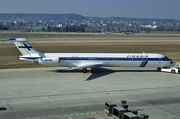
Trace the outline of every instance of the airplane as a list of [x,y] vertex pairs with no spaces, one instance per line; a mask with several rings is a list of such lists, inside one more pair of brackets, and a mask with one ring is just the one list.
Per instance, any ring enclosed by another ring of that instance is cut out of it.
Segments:
[[101,32],[107,35],[109,34],[113,34],[115,32],[106,31],[105,32],[103,28],[101,31]]
[[134,32],[129,32],[125,31],[127,32],[121,32],[127,35],[132,34],[133,36]]
[[140,25],[140,27],[145,28],[153,29],[153,30],[157,29],[158,26],[156,25]]
[[77,70],[82,70],[84,74],[85,73],[87,72],[87,68],[91,68],[110,67],[157,67],[157,70],[160,70],[161,67],[170,67],[175,65],[175,62],[164,55],[162,54],[144,53],[45,53],[37,51],[28,41],[26,38],[11,38],[7,40],[2,40],[2,42],[10,43],[13,42],[22,54],[23,55],[19,56],[20,60],[22,60],[31,61],[39,64],[46,65],[62,67],[69,67],[68,71]]

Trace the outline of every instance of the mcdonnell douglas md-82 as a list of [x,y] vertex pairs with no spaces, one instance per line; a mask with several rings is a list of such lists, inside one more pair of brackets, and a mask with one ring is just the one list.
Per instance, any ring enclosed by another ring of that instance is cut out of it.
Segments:
[[175,62],[164,55],[163,54],[137,53],[45,53],[37,51],[36,49],[32,47],[30,43],[25,39],[27,38],[13,38],[6,40],[1,41],[3,42],[13,42],[22,54],[22,56],[20,56],[20,60],[23,60],[32,61],[36,63],[44,65],[48,65],[62,67],[69,67],[68,71],[80,69],[81,70],[85,73],[87,72],[87,68],[104,67],[157,67],[157,69],[160,69],[160,67],[167,67],[174,66]]

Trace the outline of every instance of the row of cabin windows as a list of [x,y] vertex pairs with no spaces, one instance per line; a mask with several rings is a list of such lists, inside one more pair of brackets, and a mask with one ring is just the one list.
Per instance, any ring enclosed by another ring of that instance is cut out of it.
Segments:
[[86,58],[88,57],[77,57],[75,58],[71,57],[67,57],[65,58],[60,58],[60,60],[147,60],[151,61],[156,60],[156,61],[159,60],[166,61],[170,59],[167,58],[101,58],[95,57],[97,58],[91,57]]

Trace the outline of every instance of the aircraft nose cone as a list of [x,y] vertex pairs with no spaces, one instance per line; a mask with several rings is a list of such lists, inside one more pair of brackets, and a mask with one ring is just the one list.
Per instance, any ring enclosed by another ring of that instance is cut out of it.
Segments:
[[175,61],[171,60],[170,63],[173,67],[176,63]]

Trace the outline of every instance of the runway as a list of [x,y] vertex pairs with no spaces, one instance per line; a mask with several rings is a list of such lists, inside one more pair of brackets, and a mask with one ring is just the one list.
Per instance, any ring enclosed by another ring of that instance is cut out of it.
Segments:
[[107,101],[112,101],[120,105],[121,100],[128,100],[129,109],[139,109],[139,114],[148,114],[151,119],[176,119],[180,118],[180,74],[175,74],[160,72],[156,72],[155,68],[136,69],[134,68],[129,69],[125,68],[109,68],[98,70],[84,74],[80,71],[72,72],[63,72],[62,68],[56,67],[52,68],[35,68],[13,69],[0,69],[0,107],[5,107],[8,109],[0,112],[0,118],[5,119],[113,119],[113,117],[109,117],[105,114],[104,109],[104,103]]

